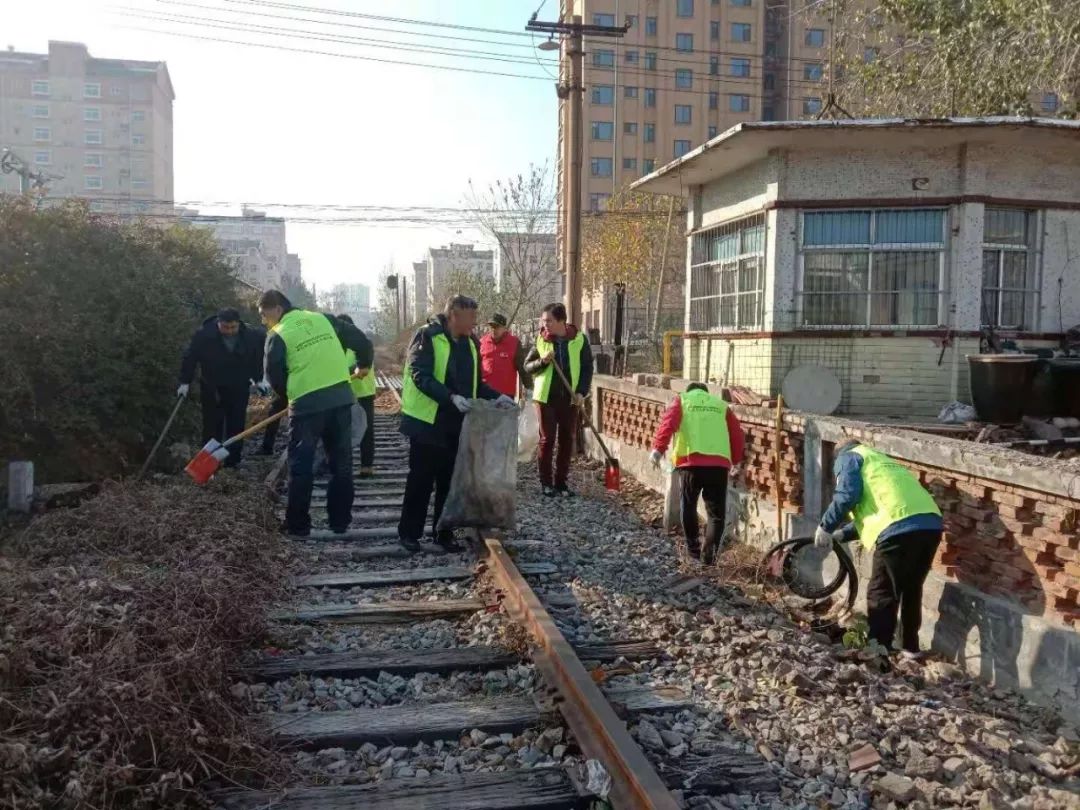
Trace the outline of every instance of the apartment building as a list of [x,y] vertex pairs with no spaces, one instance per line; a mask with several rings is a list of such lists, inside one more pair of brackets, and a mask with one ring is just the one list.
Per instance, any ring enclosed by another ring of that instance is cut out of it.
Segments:
[[287,249],[285,219],[278,217],[269,217],[264,212],[244,207],[240,216],[203,215],[191,209],[175,209],[181,223],[211,231],[225,256],[236,267],[238,279],[262,290],[279,289],[290,279],[299,278],[300,270],[299,256],[292,262]]
[[370,304],[370,289],[368,285],[357,283],[349,284],[341,283],[335,285],[320,298],[319,304],[324,310],[334,314],[347,314],[352,318],[356,326],[363,330],[371,330],[372,316]]
[[430,314],[429,304],[428,277],[428,266],[427,261],[412,262],[413,273],[412,278],[413,301],[412,314],[415,323],[424,322]]
[[[501,292],[509,290],[523,293],[527,308],[538,310],[548,303],[562,300],[565,293],[565,278],[559,271],[557,258],[555,234],[535,233],[500,232],[496,235],[497,247],[495,253],[495,275],[496,289]],[[539,312],[521,312],[519,320],[538,317]]]
[[470,244],[452,243],[450,245],[437,248],[429,248],[424,261],[423,282],[414,266],[415,311],[424,318],[441,307],[444,302],[435,299],[449,292],[446,288],[447,277],[454,272],[466,272],[474,276],[478,276],[495,283],[494,250],[481,250]]
[[[173,196],[173,89],[166,63],[92,57],[84,43],[49,41],[48,54],[0,51],[0,147],[11,149],[30,167],[53,176],[47,187],[50,196],[76,196],[90,198],[95,209],[113,212],[147,211],[154,202],[168,210]],[[0,173],[0,192],[19,192],[19,177]]]

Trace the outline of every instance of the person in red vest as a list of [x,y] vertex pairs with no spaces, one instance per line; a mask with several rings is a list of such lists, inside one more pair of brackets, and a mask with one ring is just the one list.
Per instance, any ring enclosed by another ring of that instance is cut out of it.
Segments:
[[480,340],[480,349],[483,377],[484,381],[495,390],[512,398],[517,398],[520,375],[523,386],[527,388],[532,384],[524,368],[524,350],[516,336],[509,332],[506,317],[500,314],[493,314],[488,324],[490,331]]

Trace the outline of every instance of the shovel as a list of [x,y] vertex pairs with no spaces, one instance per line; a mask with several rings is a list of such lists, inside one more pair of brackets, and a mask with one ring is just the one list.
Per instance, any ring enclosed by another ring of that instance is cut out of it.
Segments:
[[206,484],[216,472],[229,455],[229,446],[247,437],[264,429],[284,416],[288,409],[284,409],[255,424],[223,442],[211,438],[185,468],[185,472],[198,484]]
[[137,481],[142,479],[149,467],[153,459],[156,455],[162,443],[186,398],[178,395],[177,401],[164,427],[139,471],[135,479]]
[[[605,489],[614,492],[620,491],[621,479],[621,473],[619,461],[611,454],[583,407],[579,407],[583,419],[591,431],[606,457],[605,472]],[[551,364],[570,393],[573,399],[574,392],[566,376],[553,357]]]

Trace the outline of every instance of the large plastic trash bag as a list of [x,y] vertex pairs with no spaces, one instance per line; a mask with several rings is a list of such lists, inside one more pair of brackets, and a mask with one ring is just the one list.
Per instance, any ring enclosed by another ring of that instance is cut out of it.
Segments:
[[517,457],[518,462],[527,462],[531,459],[538,445],[539,439],[539,419],[536,405],[529,401],[525,401],[522,405],[518,419],[518,434]]
[[365,411],[359,402],[354,401],[351,410],[351,443],[353,448],[358,448],[368,429],[367,416]]
[[498,408],[488,401],[470,399],[471,409],[464,418],[454,469],[447,498],[437,529],[442,530],[461,528],[494,529],[515,529],[518,422],[519,411],[515,408]]

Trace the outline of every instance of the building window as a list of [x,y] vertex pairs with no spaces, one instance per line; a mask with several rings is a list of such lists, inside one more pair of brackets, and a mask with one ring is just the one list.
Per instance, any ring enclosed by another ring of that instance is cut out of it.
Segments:
[[940,209],[877,210],[806,212],[802,215],[801,250],[802,268],[801,291],[802,324],[809,326],[931,326],[939,323],[939,302],[945,254],[945,211]]
[[31,91],[33,96],[43,96],[48,97],[50,94],[50,85],[48,80],[32,80]]
[[639,90],[637,86],[624,86],[624,97],[634,99],[638,98],[638,92]]
[[680,158],[689,152],[691,148],[691,144],[690,140],[682,139],[678,139],[674,141],[673,152],[675,159]]
[[48,119],[50,116],[50,106],[46,104],[44,105],[34,105],[32,111],[32,117],[36,119]]
[[710,125],[708,128],[708,137],[710,140],[718,135],[718,127],[714,125]]
[[84,134],[84,143],[90,145],[99,145],[103,143],[102,131],[97,129],[87,129]]
[[591,136],[592,140],[609,141],[613,139],[613,122],[603,122],[593,121],[591,127]]
[[803,99],[803,115],[816,115],[820,113],[822,109],[822,102],[820,98],[814,97],[807,97]]
[[656,52],[649,52],[645,52],[644,65],[645,70],[654,71],[657,69],[657,56]]
[[38,127],[33,129],[33,140],[36,142],[51,142],[51,129],[47,127]]
[[985,212],[983,246],[983,268],[981,325],[1010,329],[1029,330],[1035,329],[1035,316],[1038,293],[1038,283],[1033,250],[1034,212],[1024,210],[986,207]]
[[677,0],[677,16],[683,18],[689,18],[694,16],[694,0]]
[[144,188],[148,185],[148,181],[144,178],[133,178],[132,182],[131,184],[133,188]]
[[102,178],[97,175],[86,175],[84,178],[84,187],[88,190],[99,190],[103,188]]
[[738,7],[750,7],[752,4],[752,0],[731,0],[731,5]]
[[593,14],[593,24],[599,26],[615,27],[615,14]]
[[645,32],[646,36],[657,36],[658,32],[658,18],[654,16],[649,18],[647,15],[645,23]]
[[132,135],[132,146],[144,146],[146,137],[144,134],[136,133]]
[[710,110],[718,110],[719,102],[719,93],[714,91],[709,92],[708,101],[708,106]]
[[740,113],[750,111],[750,96],[746,94],[729,94],[729,111]]
[[764,76],[764,89],[767,91],[771,91],[775,90],[775,74],[769,73]]
[[763,315],[765,224],[765,214],[758,214],[751,217],[722,225],[694,235],[691,247],[690,310],[690,328],[694,330],[728,330],[761,328]]
[[589,210],[592,212],[598,212],[606,208],[607,202],[610,200],[611,194],[607,193],[590,193],[589,198]]
[[132,122],[141,122],[145,120],[145,111],[141,110],[134,110],[131,114],[131,118]]
[[101,122],[101,112],[100,108],[94,107],[86,107],[84,110],[84,121],[89,122]]
[[1052,92],[1047,92],[1042,97],[1040,106],[1043,112],[1048,113],[1053,113],[1057,112],[1060,103],[1058,95]]
[[719,57],[715,56],[711,56],[709,62],[709,74],[713,76],[719,75]]
[[692,105],[674,105],[674,123],[679,124],[690,124],[692,121]]
[[623,159],[622,166],[624,170],[632,170],[636,171],[637,167],[637,159],[635,158],[624,157]]
[[752,25],[748,23],[731,23],[731,38],[733,42],[752,42]]
[[597,85],[593,87],[591,99],[593,104],[602,105],[612,105],[614,102],[614,87],[610,85]]
[[624,122],[624,134],[629,135],[636,135],[638,131],[638,122]]
[[638,15],[627,14],[625,17],[625,22],[627,26],[631,29],[637,28],[638,22]]
[[606,49],[593,51],[593,67],[614,67],[615,63],[615,50]]
[[644,90],[644,106],[647,108],[656,108],[656,89],[646,87]]
[[642,168],[643,174],[649,174],[653,172],[655,167],[655,159],[642,159]]
[[606,157],[595,157],[591,159],[590,173],[592,177],[612,177],[613,163],[612,158]]
[[732,58],[729,67],[729,75],[735,77],[748,78],[751,74],[751,64],[749,59],[745,58]]
[[644,123],[643,142],[646,143],[655,143],[655,123]]
[[110,85],[110,95],[114,97],[118,97],[122,95],[122,88],[118,85]]
[[693,52],[693,35],[688,33],[676,33],[675,47],[677,51],[684,52]]
[[89,82],[84,84],[84,98],[101,98],[101,83],[91,83]]
[[714,41],[718,41],[720,38],[720,21],[710,21],[710,40]]
[[811,28],[806,30],[805,35],[805,45],[811,47],[815,47],[819,48],[824,46],[825,38],[825,33],[824,29],[816,28]]
[[47,150],[44,151],[38,151],[34,152],[34,163],[37,165],[51,165],[51,152]]
[[86,153],[84,157],[84,166],[88,168],[99,168],[103,166],[103,155],[99,153]]
[[639,63],[639,52],[636,50],[627,50],[624,55],[626,64],[635,64],[635,65]]
[[776,120],[775,115],[775,110],[773,106],[769,105],[770,106],[764,106],[762,112],[762,121],[772,121]]
[[692,89],[693,83],[693,72],[691,69],[679,68],[675,72],[675,87],[678,89]]
[[821,63],[805,63],[803,69],[803,79],[809,81],[820,81],[823,76],[823,67]]

